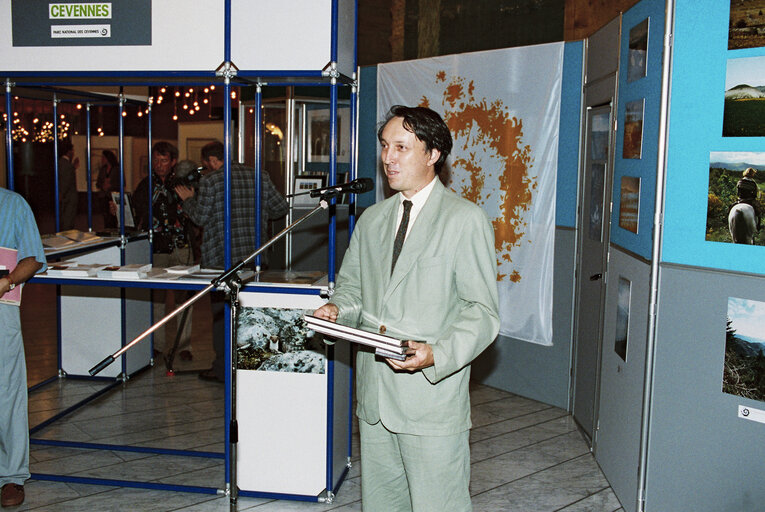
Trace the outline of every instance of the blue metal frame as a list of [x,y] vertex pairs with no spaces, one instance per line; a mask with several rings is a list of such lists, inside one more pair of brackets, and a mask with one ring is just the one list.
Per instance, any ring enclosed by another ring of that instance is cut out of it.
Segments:
[[[357,151],[355,140],[356,123],[355,78],[337,73],[339,0],[332,0],[330,53],[332,64],[330,70],[249,70],[237,71],[233,78],[226,76],[224,83],[224,114],[225,248],[224,258],[227,267],[231,267],[231,95],[231,79],[244,85],[252,85],[248,78],[268,79],[268,86],[302,85],[330,87],[330,172],[328,184],[337,184],[337,137],[338,85],[350,85],[354,87],[351,98],[351,156]],[[10,72],[2,74],[21,80],[17,86],[61,85],[62,80],[70,85],[153,85],[174,80],[185,85],[205,85],[217,80],[215,72],[201,71],[152,72],[148,71],[87,72]],[[234,399],[231,395],[231,363],[226,370],[225,401],[225,450],[224,454],[167,450],[57,441],[32,440],[33,444],[130,451],[142,451],[172,455],[224,458],[226,467],[225,478],[227,486],[231,485],[231,406]],[[337,492],[348,473],[347,466],[336,479],[333,474],[334,360],[334,350],[328,349],[327,370],[327,474],[326,491]],[[56,284],[121,287],[126,288],[157,288],[187,290],[201,289],[206,285],[189,283],[156,283],[129,281],[35,277],[32,282]],[[35,479],[215,494],[217,488],[159,484],[144,482],[34,474]],[[323,289],[276,287],[256,283],[245,286],[241,291],[250,292],[320,295]],[[336,226],[335,216],[331,214],[329,224],[329,258],[328,271],[330,287],[334,286]],[[224,63],[231,64],[231,0],[225,0]],[[240,491],[239,495],[305,501],[318,501],[316,496]],[[124,195],[123,121],[120,115],[120,192]],[[262,168],[262,139],[256,129],[256,168]],[[348,458],[351,456],[351,418],[352,378],[348,408]],[[260,216],[261,200],[260,196],[261,182],[260,173],[256,173],[257,187],[256,210]],[[9,185],[13,188],[12,151],[8,151]],[[12,148],[11,119],[10,114],[7,121],[7,146]],[[89,178],[88,225],[92,227],[91,191]],[[149,171],[149,219],[153,216],[151,200],[152,175]],[[149,131],[148,135],[149,155],[152,147],[150,102],[148,117]],[[258,129],[262,114],[261,109],[262,95],[258,84]],[[227,343],[225,357],[230,363],[233,359],[231,343]],[[115,381],[82,404],[111,389],[120,382]],[[354,69],[357,58],[357,28],[354,34]],[[90,115],[88,109],[88,159],[90,159]],[[351,160],[351,177],[355,178],[357,172],[355,158]],[[121,235],[124,241],[124,212],[120,212]],[[226,321],[226,337],[230,342],[232,325]],[[256,239],[260,246],[260,218],[257,222]],[[55,377],[29,389],[34,390],[54,381]],[[351,208],[350,231],[355,223],[355,214]],[[73,250],[56,256],[72,255],[84,250]],[[123,299],[123,343],[125,339],[125,320]],[[6,102],[9,114],[11,99],[7,93]],[[57,204],[56,220],[58,229],[60,212]],[[125,261],[124,246],[121,252],[121,263]],[[228,317],[231,309],[227,303],[226,312]],[[356,18],[359,6],[355,2]],[[123,357],[123,377],[126,370]],[[121,101],[120,114],[124,107]]]
[[7,182],[9,190],[15,190],[14,184],[13,159],[13,153],[12,149],[13,145],[12,130],[12,115],[11,86],[9,81],[6,81],[5,102],[6,100],[6,149],[7,171]]
[[88,196],[87,215],[88,221],[88,225],[91,230],[93,225],[92,220],[92,176],[91,169],[92,165],[91,158],[92,145],[91,120],[91,111],[90,113],[91,104],[87,102],[86,107],[86,161]]

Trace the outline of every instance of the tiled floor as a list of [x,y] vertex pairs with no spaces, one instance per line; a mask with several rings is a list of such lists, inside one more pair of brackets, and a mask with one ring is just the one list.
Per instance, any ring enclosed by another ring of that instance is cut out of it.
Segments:
[[[471,434],[473,508],[477,512],[523,511],[608,512],[623,511],[570,417],[563,410],[485,386],[476,385],[471,388],[474,427]],[[223,385],[201,381],[192,373],[168,377],[161,364],[137,376],[35,434],[33,438],[217,452],[223,452]],[[226,510],[289,511],[315,510],[361,511],[358,448],[358,433],[354,428],[352,469],[332,503],[304,502],[241,497],[233,508],[226,496],[39,480],[27,481],[27,502],[14,510],[73,511],[221,511]],[[107,450],[56,447],[32,444],[30,460],[32,472],[63,474],[89,478],[138,480],[159,483],[223,488],[224,482],[223,460],[211,458],[185,457]],[[83,381],[61,379],[30,395],[30,425],[36,425],[104,385]],[[32,348],[32,334],[25,332],[30,370],[30,382],[35,383],[45,376],[40,371],[56,359],[46,333],[30,328],[38,344]],[[25,301],[36,294],[43,302],[50,292],[38,286],[25,291]],[[204,367],[209,353],[200,345],[193,364]]]

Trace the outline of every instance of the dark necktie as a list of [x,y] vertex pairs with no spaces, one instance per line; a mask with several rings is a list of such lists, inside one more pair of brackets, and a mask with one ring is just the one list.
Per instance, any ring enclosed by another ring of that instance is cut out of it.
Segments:
[[411,209],[413,203],[408,200],[403,200],[403,206],[404,208],[403,213],[394,242],[393,257],[392,255],[391,274],[395,266],[405,240]]

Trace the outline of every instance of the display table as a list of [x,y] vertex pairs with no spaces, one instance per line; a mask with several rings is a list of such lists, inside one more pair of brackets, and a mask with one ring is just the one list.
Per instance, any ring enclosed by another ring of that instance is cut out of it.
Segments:
[[[90,368],[99,361],[101,356],[117,350],[151,325],[151,310],[150,291],[143,289],[108,287],[98,287],[76,284],[62,284],[59,291],[59,370],[69,376],[87,376]],[[120,238],[104,237],[99,239],[56,248],[46,248],[46,256],[51,266],[53,260],[64,259],[82,264],[100,263],[114,265],[121,264]],[[123,356],[121,364],[105,370],[101,377],[117,378],[121,375],[128,376],[151,364],[152,351],[150,341],[141,343]],[[125,263],[148,263],[150,259],[150,248],[148,240],[144,235],[127,239],[125,247]],[[33,279],[33,282],[45,282],[44,274]]]

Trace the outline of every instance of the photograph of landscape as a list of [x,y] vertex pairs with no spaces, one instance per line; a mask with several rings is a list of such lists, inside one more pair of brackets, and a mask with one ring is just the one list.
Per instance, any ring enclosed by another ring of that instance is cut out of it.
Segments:
[[760,401],[765,401],[765,302],[750,300],[742,298],[729,297],[725,335],[725,353],[722,392]]
[[644,99],[631,101],[626,104],[624,127],[623,152],[622,157],[625,159],[640,159],[642,152],[643,122],[644,116]]
[[[751,167],[757,171],[754,179],[760,192],[757,202],[761,213],[763,212],[762,196],[763,184],[765,177],[765,153],[759,152],[710,152],[707,219],[705,240],[709,241],[733,243],[729,225],[729,217],[730,211],[737,201],[737,183],[742,178],[744,170]],[[757,231],[753,236],[753,245],[765,245],[765,233]]]
[[731,0],[730,5],[729,35],[728,44],[728,49],[730,50],[765,46],[765,0]]
[[727,66],[724,99],[724,108],[722,134],[725,137],[754,136],[765,136],[765,56],[728,59]]

